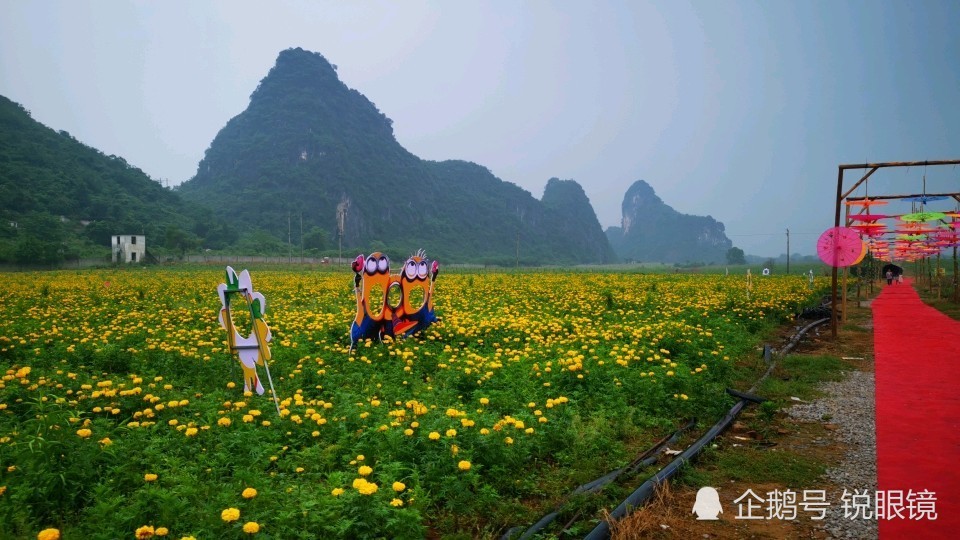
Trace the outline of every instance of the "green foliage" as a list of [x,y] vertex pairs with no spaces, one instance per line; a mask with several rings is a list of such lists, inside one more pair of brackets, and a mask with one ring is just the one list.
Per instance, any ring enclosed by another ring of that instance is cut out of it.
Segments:
[[[193,229],[199,224],[211,231],[211,239],[223,245],[223,237],[232,242],[222,223],[210,218],[202,207],[185,203],[176,193],[166,189],[120,157],[106,155],[79,142],[66,132],[57,132],[36,122],[22,106],[0,95],[0,239],[0,262],[16,262],[20,264],[50,264],[91,252],[93,246],[100,246],[100,253],[108,253],[110,236],[117,234],[144,234],[158,245],[164,244],[165,230],[171,226]],[[177,247],[181,250],[194,246],[180,241]]]
[[731,247],[726,254],[726,262],[731,265],[745,265],[746,263],[745,254],[743,250],[739,248],[735,247]]
[[330,246],[329,233],[325,230],[318,227],[314,226],[304,235],[303,242],[303,247],[306,249],[311,249],[321,251],[329,248]]

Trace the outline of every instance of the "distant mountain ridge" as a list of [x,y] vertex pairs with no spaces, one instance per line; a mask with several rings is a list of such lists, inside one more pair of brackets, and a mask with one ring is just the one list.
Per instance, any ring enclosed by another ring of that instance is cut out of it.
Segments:
[[228,122],[211,143],[194,176],[177,189],[187,199],[212,205],[215,216],[242,220],[245,226],[259,228],[279,238],[287,238],[289,215],[302,216],[305,230],[318,227],[335,239],[338,228],[338,208],[346,208],[343,235],[343,247],[361,251],[384,247],[402,255],[424,246],[430,256],[460,261],[535,264],[612,263],[614,254],[581,187],[572,181],[549,181],[542,202],[516,185],[502,181],[481,165],[460,161],[427,162],[408,152],[395,140],[391,121],[360,93],[347,87],[337,78],[336,69],[322,55],[297,48],[281,51],[275,65],[252,94],[248,107]]
[[686,263],[698,262],[719,263],[725,260],[727,251],[732,247],[732,242],[726,237],[724,225],[711,217],[682,214],[665,204],[646,181],[638,180],[626,192],[622,205],[622,216],[621,227],[608,227],[606,234],[618,257],[624,260],[643,262]]
[[228,243],[234,239],[221,223],[207,219],[203,210],[182,200],[180,196],[165,188],[121,157],[107,155],[78,141],[65,131],[56,131],[37,122],[22,105],[0,95],[0,257],[0,261],[25,263],[54,263],[67,258],[109,252],[110,236],[117,234],[147,234],[153,247],[165,243],[169,231],[172,245],[187,247],[202,238],[213,243]]
[[517,185],[501,180],[481,165],[460,160],[428,161],[409,153],[395,140],[391,121],[360,93],[345,86],[324,56],[297,48],[281,51],[275,65],[252,93],[248,107],[222,127],[200,162],[195,176],[176,190],[168,190],[122,158],[105,154],[34,121],[24,107],[0,96],[0,216],[9,226],[0,228],[0,261],[54,262],[79,253],[106,251],[111,234],[146,233],[150,246],[164,246],[172,253],[211,247],[246,254],[288,254],[295,245],[328,253],[337,245],[338,209],[345,209],[343,252],[383,250],[401,258],[423,247],[430,257],[453,262],[489,263],[501,265],[600,264],[624,260],[673,263],[722,262],[731,243],[724,233],[724,225],[709,217],[683,215],[664,203],[642,179],[631,186],[623,200],[621,226],[603,230],[584,190],[575,180],[548,179],[540,200]]

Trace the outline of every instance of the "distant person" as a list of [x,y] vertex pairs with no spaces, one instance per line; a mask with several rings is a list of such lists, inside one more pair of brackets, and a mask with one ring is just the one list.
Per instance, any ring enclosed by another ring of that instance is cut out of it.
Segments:
[[891,285],[893,282],[893,273],[891,270],[887,270],[885,274],[885,277],[888,285]]
[[903,282],[903,275],[902,273],[897,275],[897,282],[898,284],[902,284]]

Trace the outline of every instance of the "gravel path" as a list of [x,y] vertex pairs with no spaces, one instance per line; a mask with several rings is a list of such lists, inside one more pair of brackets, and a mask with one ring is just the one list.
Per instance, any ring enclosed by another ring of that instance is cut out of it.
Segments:
[[838,439],[847,445],[847,453],[842,463],[838,467],[827,470],[827,476],[836,486],[826,494],[831,505],[823,528],[831,538],[856,539],[872,539],[878,537],[877,520],[845,517],[841,497],[845,488],[850,493],[867,491],[871,500],[877,488],[874,372],[850,371],[843,381],[825,383],[819,387],[827,395],[823,398],[809,403],[799,403],[788,409],[790,416],[803,421],[822,422],[827,420],[837,426]]

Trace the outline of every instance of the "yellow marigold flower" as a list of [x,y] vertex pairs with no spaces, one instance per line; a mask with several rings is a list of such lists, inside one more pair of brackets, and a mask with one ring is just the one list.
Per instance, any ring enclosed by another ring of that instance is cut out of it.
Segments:
[[107,437],[103,438],[99,442],[103,447],[108,446],[112,444],[112,440]]
[[441,437],[439,433],[435,431],[432,431],[428,436],[430,440],[437,440]]
[[194,436],[198,433],[198,429],[193,427],[192,427],[185,429],[185,436],[189,437],[193,437]]
[[370,475],[373,471],[371,467],[365,465],[360,467],[359,466],[358,473],[361,476],[366,476]]
[[240,512],[239,509],[230,507],[222,511],[221,515],[221,519],[226,522],[230,522],[238,520],[240,516]]
[[242,417],[243,422],[248,423],[253,422],[254,418],[254,416],[250,414],[247,414]]
[[217,423],[218,425],[223,427],[227,427],[231,425],[231,421],[230,418],[226,417],[222,417],[218,419]]
[[153,537],[155,533],[154,526],[143,526],[137,529],[136,529],[135,533],[137,540],[145,540]]
[[446,434],[447,437],[454,437],[457,435],[457,431],[456,430],[451,428],[452,429],[448,429],[445,434]]
[[144,480],[147,482],[152,482],[157,480],[158,479],[158,475],[153,473],[146,473],[144,476]]
[[[43,530],[38,533],[37,540],[58,540],[61,538],[60,531],[55,528],[49,528]],[[28,367],[24,369],[29,369]]]
[[403,431],[405,436],[411,436],[414,434],[414,430],[409,428],[408,428]]
[[7,488],[6,486],[0,486],[0,496],[4,495],[5,491],[6,493]]
[[505,444],[509,445],[513,444],[514,440],[510,437],[506,437],[504,440]]
[[181,540],[195,540],[197,539],[193,536],[185,536],[180,539]]
[[398,507],[403,506],[403,502],[400,498],[395,498],[391,500],[390,505],[394,507]]
[[302,473],[305,469],[302,467],[297,467],[295,470],[296,473]]
[[243,525],[243,531],[248,534],[255,534],[259,532],[260,528],[259,524],[256,522],[248,522]]
[[366,482],[357,490],[363,495],[372,495],[378,491],[378,485],[375,483]]
[[361,454],[362,455],[357,455],[356,460],[357,461],[363,461],[365,460],[365,456]]
[[83,428],[78,430],[77,429],[76,433],[79,437],[83,438],[87,438],[91,436],[92,435],[92,431],[91,430],[86,428]]
[[258,493],[256,489],[248,487],[243,490],[241,495],[245,499],[251,499],[257,496]]
[[235,388],[236,384],[235,383],[231,381],[232,382],[228,382],[226,386],[227,386],[228,390],[229,389]]
[[157,527],[155,531],[155,535],[158,536],[166,536],[169,532],[168,528],[164,527]]
[[344,493],[344,489],[340,488],[335,488],[331,491],[331,495],[335,497],[338,497]]
[[481,405],[488,405],[489,403],[489,399],[485,397],[481,397],[479,401]]
[[458,464],[458,468],[462,471],[466,471],[470,470],[471,466],[470,462],[465,460],[461,460]]
[[396,492],[401,492],[405,490],[407,486],[403,483],[398,481],[395,481],[392,485],[392,489]]

